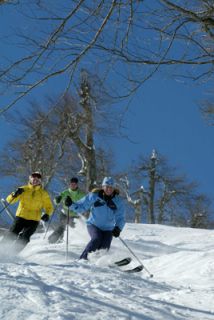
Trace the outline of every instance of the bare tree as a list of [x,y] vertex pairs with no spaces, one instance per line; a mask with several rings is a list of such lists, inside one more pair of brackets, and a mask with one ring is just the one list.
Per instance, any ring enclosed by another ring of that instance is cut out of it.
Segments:
[[211,201],[203,194],[197,192],[198,185],[194,182],[189,182],[185,175],[178,175],[175,168],[168,165],[167,160],[153,149],[151,156],[147,157],[143,156],[136,162],[132,166],[128,171],[118,174],[119,187],[127,202],[128,219],[133,222],[133,215],[135,223],[143,222],[164,224],[185,227],[189,227],[212,228],[213,222],[211,218],[211,211],[210,207]]
[[[9,147],[2,154],[0,165],[3,175],[7,175],[14,176],[17,172],[19,177],[26,176],[26,171],[31,172],[37,170],[41,171],[46,178],[45,184],[47,185],[52,181],[54,177],[70,177],[71,173],[81,175],[85,177],[86,190],[90,190],[95,185],[101,180],[100,174],[106,172],[110,167],[111,161],[105,159],[109,150],[101,145],[96,149],[94,139],[99,136],[106,135],[111,136],[113,129],[116,135],[117,128],[114,124],[117,120],[117,114],[113,111],[110,113],[105,111],[109,111],[110,106],[105,106],[106,97],[98,97],[102,93],[101,86],[99,86],[100,92],[96,96],[96,85],[91,87],[92,81],[90,82],[86,72],[81,78],[79,95],[75,98],[68,94],[56,103],[54,98],[48,100],[49,106],[49,110],[45,112],[43,106],[40,107],[34,103],[32,105],[32,112],[24,119],[20,114],[18,119],[20,123],[19,128],[20,136],[19,140],[15,137]],[[13,119],[17,122],[17,118]],[[99,167],[99,175],[97,172]]]
[[[172,66],[175,73],[175,66],[179,66],[179,74],[195,80],[208,79],[213,79],[214,51],[213,43],[214,35],[214,8],[212,0],[198,0],[194,1],[180,0],[161,0],[153,1],[119,0],[104,1],[98,0],[88,1],[84,0],[66,1],[33,0],[23,1],[17,1],[17,15],[24,15],[18,20],[24,23],[24,27],[19,32],[16,26],[17,36],[9,42],[15,44],[17,51],[17,56],[15,51],[11,57],[7,56],[1,61],[0,80],[3,92],[7,90],[12,99],[1,110],[1,114],[39,86],[44,84],[52,78],[66,76],[65,92],[69,89],[73,78],[86,63],[90,69],[97,67],[97,73],[101,67],[106,81],[114,79],[115,97],[128,96],[134,92],[162,66]],[[11,1],[6,1],[2,3],[6,10]],[[5,39],[0,44],[6,46]]]
[[210,219],[211,213],[209,208],[210,204],[210,201],[206,196],[202,195],[196,195],[193,200],[192,203],[188,203],[187,206],[189,212],[190,226],[193,228],[204,228],[206,229],[210,227]]
[[[130,170],[130,176],[126,183],[126,194],[128,202],[134,205],[140,205],[141,215],[141,222],[142,220],[142,209],[147,210],[146,222],[151,223],[169,224],[190,226],[190,222],[189,218],[190,214],[190,208],[197,196],[202,197],[199,199],[204,199],[204,195],[198,194],[197,189],[197,184],[193,182],[189,183],[186,177],[176,174],[176,169],[168,165],[166,159],[162,156],[153,151],[150,157],[141,157]],[[130,185],[130,181],[132,181],[132,185],[138,188],[136,192],[131,190]],[[200,204],[207,211],[206,202],[201,200]],[[129,198],[130,194],[134,195]]]
[[[68,142],[64,132],[60,130],[64,124],[63,120],[64,113],[66,114],[67,110],[65,109],[63,114],[59,109],[55,109],[55,112],[50,119],[46,113],[40,109],[38,105],[33,104],[28,116],[26,119],[19,115],[13,119],[14,121],[19,122],[18,129],[18,134],[7,146],[2,152],[0,165],[3,176],[17,177],[19,181],[26,181],[26,175],[31,173],[33,171],[40,171],[45,178],[43,183],[47,186],[51,181],[56,172],[60,172],[62,168],[66,173],[66,163],[69,163],[69,168],[71,172],[76,170],[77,164],[77,160],[74,155],[73,150]],[[62,118],[56,118],[60,114]]]
[[209,125],[213,126],[214,124],[214,100],[212,99],[213,100],[208,100],[201,103],[202,107],[201,106],[201,111],[205,119]]
[[130,189],[131,189],[130,182],[126,174],[124,177],[120,177],[119,182],[120,180],[119,186],[120,188],[123,192],[129,205],[134,208],[134,222],[136,223],[140,223],[142,220],[142,211],[143,201],[145,201],[144,193],[144,189],[143,186],[142,186],[136,190],[131,192]]

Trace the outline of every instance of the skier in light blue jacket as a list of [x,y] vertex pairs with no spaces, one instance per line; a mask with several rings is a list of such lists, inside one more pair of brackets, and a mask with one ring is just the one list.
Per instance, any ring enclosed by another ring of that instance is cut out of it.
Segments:
[[112,236],[119,237],[120,233],[124,227],[125,223],[125,213],[123,201],[119,195],[119,191],[115,187],[114,179],[111,177],[105,177],[102,183],[102,188],[93,190],[80,200],[74,203],[68,195],[65,200],[65,205],[69,207],[71,206],[71,210],[79,214],[83,213],[90,210],[90,214],[87,223],[87,228],[91,239],[84,250],[79,259],[87,259],[88,253],[93,252],[100,249],[109,249],[112,241]]

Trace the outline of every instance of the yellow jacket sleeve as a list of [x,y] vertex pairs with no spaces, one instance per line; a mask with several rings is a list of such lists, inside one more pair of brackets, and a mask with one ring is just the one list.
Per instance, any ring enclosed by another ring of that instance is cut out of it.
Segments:
[[[22,198],[22,194],[18,195],[17,197],[13,197],[13,193],[11,193],[11,194],[7,196],[6,201],[9,203],[13,204],[17,202]],[[25,189],[24,188],[23,185],[21,188]]]
[[54,209],[51,199],[47,191],[44,190],[43,201],[43,207],[46,213],[50,216],[52,213]]

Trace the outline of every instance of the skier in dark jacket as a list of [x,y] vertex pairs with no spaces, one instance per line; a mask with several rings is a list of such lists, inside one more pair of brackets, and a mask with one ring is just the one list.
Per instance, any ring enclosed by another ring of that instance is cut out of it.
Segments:
[[87,223],[87,228],[91,239],[84,250],[79,259],[87,259],[88,253],[93,252],[100,249],[109,249],[112,241],[112,236],[119,237],[120,233],[125,225],[125,213],[123,201],[119,195],[119,191],[115,188],[115,184],[113,178],[109,177],[105,177],[102,184],[102,188],[93,190],[78,202],[73,203],[72,199],[68,196],[65,200],[65,205],[69,207],[71,206],[71,209],[78,214],[80,214],[90,210],[90,214]]
[[[66,227],[67,221],[68,208],[64,205],[64,201],[67,196],[70,196],[73,202],[80,200],[84,195],[85,197],[85,193],[79,189],[78,184],[78,178],[74,177],[73,176],[70,180],[70,184],[69,188],[61,192],[59,196],[55,197],[54,201],[58,206],[61,202],[63,205],[63,207],[59,215],[59,224],[52,234],[48,237],[49,244],[50,243],[55,243],[63,238]],[[78,215],[72,211],[69,210],[69,225],[72,227],[76,226],[75,225],[74,219],[79,217],[78,216]]]

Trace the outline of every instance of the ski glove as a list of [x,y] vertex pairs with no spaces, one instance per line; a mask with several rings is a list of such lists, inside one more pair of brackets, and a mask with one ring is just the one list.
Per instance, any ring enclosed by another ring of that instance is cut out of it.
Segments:
[[61,202],[62,198],[62,196],[59,196],[55,197],[55,201],[57,205],[58,204]]
[[24,192],[24,188],[19,188],[14,192],[12,194],[13,198],[14,198],[20,195]]
[[112,231],[112,235],[117,238],[118,236],[119,238],[120,234],[121,231],[119,227],[115,226],[115,227]]
[[47,214],[43,214],[41,218],[41,220],[45,221],[43,222],[48,222],[49,220],[49,215]]
[[64,204],[65,202],[65,206],[70,207],[71,206],[73,202],[70,196],[67,196],[65,199]]

